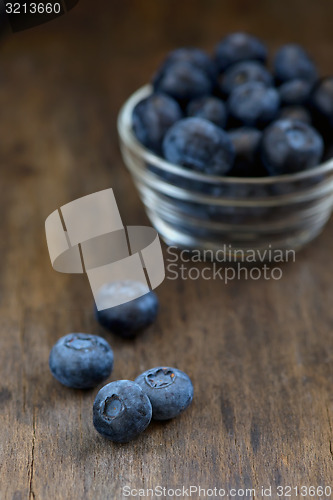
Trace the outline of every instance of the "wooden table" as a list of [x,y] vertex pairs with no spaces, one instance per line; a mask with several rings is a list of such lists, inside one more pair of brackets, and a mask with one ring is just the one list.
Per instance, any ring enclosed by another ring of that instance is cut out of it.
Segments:
[[[269,40],[272,50],[285,40],[303,42],[315,57],[322,72],[332,72],[332,8],[326,0],[276,2],[164,0],[99,0],[92,11],[87,0],[82,0],[71,13],[47,25],[14,35],[5,41],[0,52],[0,149],[1,166],[0,315],[1,334],[0,431],[1,462],[0,499],[125,499],[123,487],[140,488],[198,486],[203,488],[256,489],[256,498],[261,498],[261,487],[273,486],[271,498],[278,499],[277,486],[332,486],[333,365],[332,220],[318,239],[296,255],[296,263],[284,264],[282,280],[236,280],[226,285],[219,280],[166,280],[157,290],[162,305],[157,323],[131,343],[103,332],[92,316],[92,295],[85,276],[55,273],[50,264],[44,233],[44,220],[54,209],[78,197],[113,186],[125,224],[148,224],[148,219],[119,154],[115,117],[122,103],[132,91],[147,81],[165,52],[179,45],[199,45],[210,49],[223,34],[236,29],[249,30]],[[73,330],[105,335],[115,351],[115,366],[112,379],[133,378],[142,371],[158,364],[177,366],[190,374],[195,387],[195,402],[179,419],[165,423],[154,423],[139,439],[126,445],[115,445],[99,436],[92,426],[92,402],[98,389],[84,392],[66,389],[52,378],[47,364],[50,347],[61,336]],[[253,498],[253,493],[236,491],[233,498]]]

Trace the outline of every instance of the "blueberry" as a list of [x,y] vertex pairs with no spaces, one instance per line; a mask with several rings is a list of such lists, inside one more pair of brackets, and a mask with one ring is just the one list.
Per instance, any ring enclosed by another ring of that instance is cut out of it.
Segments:
[[175,62],[167,65],[158,72],[153,81],[153,85],[156,92],[162,92],[174,98],[184,107],[191,100],[203,96],[210,95],[213,89],[213,84],[209,76],[206,72],[190,63],[186,62]]
[[333,126],[333,75],[322,79],[316,84],[311,94],[310,101],[311,109],[313,112],[314,123],[321,131],[323,133],[331,138]]
[[309,98],[312,87],[311,83],[305,80],[296,79],[294,80],[290,80],[282,84],[279,88],[279,93],[282,106],[283,105],[302,105],[306,104]]
[[133,125],[133,130],[137,138],[144,146],[158,154],[161,152],[161,147],[164,136],[169,127],[182,117],[182,112],[177,102],[170,97],[162,94],[154,94],[139,102],[135,107],[133,111],[132,121]]
[[281,108],[278,117],[280,119],[287,119],[296,120],[304,122],[308,124],[311,124],[312,119],[309,110],[302,106],[298,106],[294,105],[296,106],[285,106]]
[[94,387],[110,376],[113,366],[113,352],[108,342],[101,337],[84,333],[71,333],[59,339],[50,352],[49,361],[49,365],[52,375],[62,384],[71,388],[82,389]]
[[271,87],[266,86],[260,82],[248,82],[234,89],[229,98],[227,104],[230,116],[234,123],[251,127],[261,128],[267,125],[268,123],[276,118],[278,112],[280,100],[277,90]]
[[176,62],[188,63],[196,67],[207,74],[214,83],[217,76],[217,70],[216,66],[214,62],[207,53],[200,49],[191,47],[182,47],[184,48],[179,48],[169,53],[158,71],[164,70],[168,66]]
[[193,397],[193,386],[191,381],[187,374],[177,369],[168,367],[156,367],[145,372],[138,376],[135,381],[147,395],[152,405],[152,415],[154,420],[165,420],[173,418],[177,416],[191,404]]
[[234,166],[228,174],[229,176],[246,177],[257,177],[266,176],[267,172],[261,162],[259,154],[259,148],[262,132],[254,128],[245,127],[229,131],[229,135],[236,151],[236,156]]
[[224,71],[231,65],[244,60],[257,60],[261,62],[265,62],[267,58],[267,49],[263,43],[257,38],[246,33],[237,32],[239,33],[233,33],[228,35],[220,41],[215,50],[215,57],[218,68],[220,72]]
[[279,175],[297,172],[317,166],[319,164],[323,154],[323,142],[322,138],[314,128],[303,122],[284,119],[275,121],[264,131],[261,146],[262,161],[271,175]]
[[257,81],[261,82],[267,86],[273,86],[273,77],[263,65],[256,61],[244,61],[232,66],[224,73],[220,79],[220,89],[223,95],[227,96],[238,86],[251,81]]
[[273,63],[275,76],[278,82],[283,82],[296,79],[302,79],[313,83],[317,77],[317,71],[313,62],[305,50],[300,46],[296,44],[288,44],[283,46],[282,46],[276,54]]
[[323,161],[327,161],[332,159],[333,157],[333,144],[328,144],[324,153],[323,160]]
[[223,101],[215,97],[210,96],[193,100],[189,104],[186,111],[188,116],[197,117],[203,118],[209,121],[222,128],[224,128],[226,124],[227,118],[227,114],[225,105]]
[[177,200],[172,200],[175,210],[176,208],[178,222],[181,222],[178,220],[184,216],[189,218],[194,219],[207,220],[207,212],[205,204],[196,203],[188,201]]
[[93,423],[96,430],[103,436],[115,442],[124,443],[136,438],[140,434],[148,427],[152,417],[152,407],[149,399],[138,384],[128,380],[119,380],[105,385],[98,393],[93,404]]
[[170,162],[203,173],[214,175],[223,175],[231,168],[234,160],[234,149],[231,141],[227,133],[212,123],[204,119],[194,117],[180,120],[169,129],[163,141],[163,152],[166,159]]
[[[185,190],[189,192],[191,191],[196,192],[202,193],[207,192],[207,188],[206,184],[201,181],[183,176],[178,174],[174,174],[164,170],[160,169],[153,165],[147,165],[148,170],[161,180],[161,181]],[[171,195],[170,202],[172,199],[172,203],[176,203],[176,199]],[[163,196],[168,198],[170,195],[164,194]]]
[[[113,307],[100,310],[95,309],[96,318],[101,325],[112,332],[124,338],[132,338],[141,331],[146,328],[154,322],[157,316],[159,304],[158,299],[155,293],[151,291],[145,294],[146,288],[142,283],[129,280],[125,280],[104,285],[99,292],[98,304],[103,305],[104,300],[107,305],[110,297],[115,296],[124,300],[124,303]],[[133,296],[138,298],[132,299]]]

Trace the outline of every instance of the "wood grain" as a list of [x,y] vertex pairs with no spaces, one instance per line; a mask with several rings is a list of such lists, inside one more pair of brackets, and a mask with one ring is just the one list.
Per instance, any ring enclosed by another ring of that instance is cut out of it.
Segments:
[[[273,488],[272,498],[277,498],[276,485],[332,485],[333,357],[332,220],[320,237],[297,255],[295,263],[284,264],[281,281],[234,281],[225,286],[220,280],[167,280],[157,289],[162,307],[156,324],[133,342],[126,342],[102,331],[92,316],[92,295],[85,277],[54,273],[50,264],[44,234],[44,220],[55,209],[70,200],[112,186],[125,224],[146,224],[148,220],[119,154],[116,130],[116,115],[125,98],[148,79],[164,53],[178,45],[199,45],[210,49],[224,33],[237,29],[246,29],[268,39],[272,50],[287,39],[306,44],[324,73],[333,72],[331,57],[333,40],[331,25],[333,9],[326,1],[251,2],[240,0],[231,2],[207,1],[101,0],[91,8],[87,0],[81,0],[77,7],[62,19],[6,39],[0,54],[0,217],[0,327],[1,331],[0,434],[0,499],[122,499],[125,484],[133,488],[176,487],[199,485],[203,488],[255,488],[259,499],[261,486]],[[143,370],[162,363],[186,370],[194,382],[195,394],[193,405],[179,419],[163,424],[154,423],[138,440],[126,445],[114,445],[96,434],[92,424],[92,402],[97,391],[66,390],[51,377],[48,367],[48,353],[56,339],[72,330],[104,334],[115,351],[115,366],[112,379],[133,378]],[[239,493],[232,498],[246,498]]]

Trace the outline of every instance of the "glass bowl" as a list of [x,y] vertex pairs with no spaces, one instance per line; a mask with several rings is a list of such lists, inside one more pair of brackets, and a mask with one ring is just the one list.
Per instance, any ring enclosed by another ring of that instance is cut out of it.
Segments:
[[329,218],[333,207],[333,159],[309,170],[294,174],[271,177],[250,178],[228,177],[204,175],[170,163],[152,153],[139,143],[132,131],[132,111],[136,104],[152,92],[151,85],[146,85],[138,90],[125,102],[118,116],[118,131],[123,159],[132,176],[145,207],[149,219],[167,244],[190,249],[222,251],[233,260],[240,254],[243,258],[249,253],[271,250],[298,250],[318,235]]

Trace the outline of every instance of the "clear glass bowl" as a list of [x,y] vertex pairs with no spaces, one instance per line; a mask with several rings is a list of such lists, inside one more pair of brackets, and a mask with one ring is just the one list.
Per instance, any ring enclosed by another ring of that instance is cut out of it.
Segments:
[[317,236],[331,215],[333,204],[333,158],[313,169],[295,174],[272,177],[248,178],[212,176],[204,175],[170,163],[150,152],[137,141],[132,130],[132,112],[135,105],[152,92],[151,85],[147,85],[135,92],[124,104],[118,116],[118,131],[123,159],[133,178],[150,220],[167,244],[191,249],[227,251],[232,261],[241,251],[244,256],[248,251],[281,250],[297,250]]

